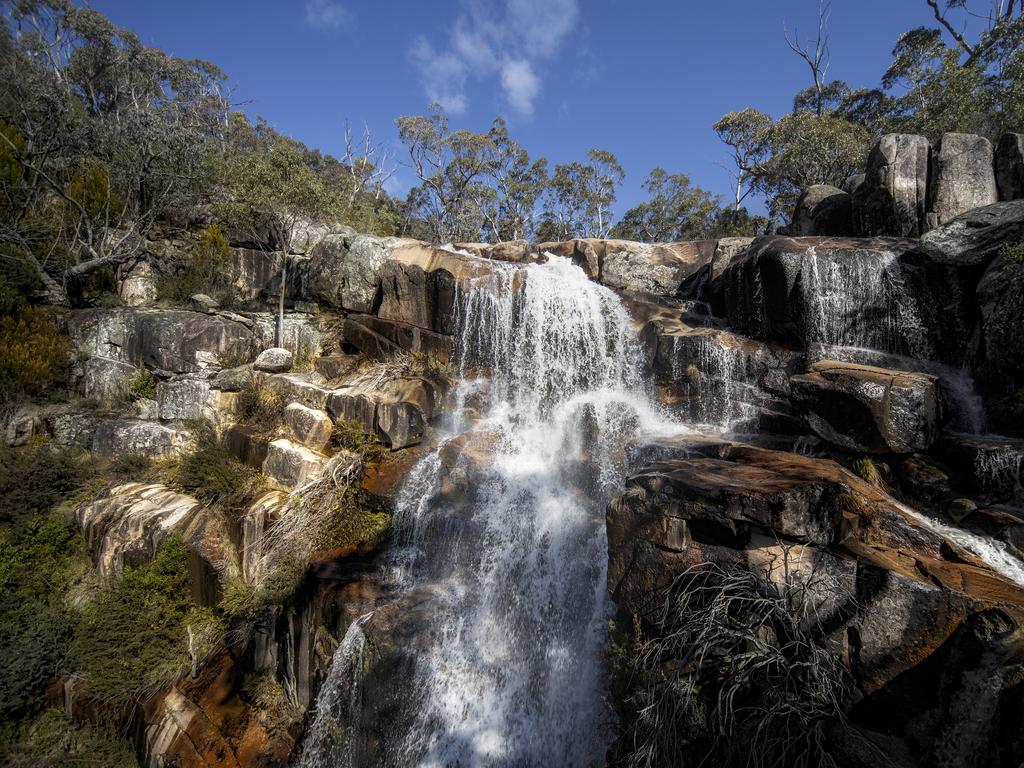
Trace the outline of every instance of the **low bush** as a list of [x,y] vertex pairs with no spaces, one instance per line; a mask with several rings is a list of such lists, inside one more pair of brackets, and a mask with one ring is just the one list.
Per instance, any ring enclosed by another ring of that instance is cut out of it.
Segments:
[[845,725],[851,684],[838,647],[825,636],[817,620],[815,596],[843,594],[834,577],[816,572],[798,574],[786,566],[782,585],[766,575],[742,568],[703,563],[682,572],[667,591],[661,612],[645,628],[638,625],[634,639],[621,654],[626,684],[624,727],[612,764],[640,768],[732,765],[813,768],[835,765],[827,733]]
[[0,763],[11,768],[85,768],[90,765],[105,768],[137,768],[138,764],[133,745],[117,733],[97,725],[73,723],[61,709],[48,709],[35,717],[16,722],[8,722],[0,728]]
[[182,491],[208,503],[218,502],[229,508],[239,507],[256,494],[263,487],[263,476],[258,470],[242,463],[231,456],[212,424],[208,421],[199,420],[190,425],[192,439],[188,450],[168,465],[170,483]]
[[[139,568],[127,570],[84,608],[68,650],[66,669],[81,678],[80,694],[115,710],[141,701],[148,695],[169,685],[190,670],[197,659],[210,653],[221,635],[219,620],[212,612],[193,603],[190,589],[187,548],[179,536],[173,535],[165,539],[152,562]],[[190,638],[204,638],[204,643],[189,642]]]
[[391,516],[387,510],[372,501],[371,497],[362,488],[348,487],[339,491],[336,497],[337,502],[326,523],[317,533],[313,541],[315,551],[339,548],[352,549],[373,549],[382,545],[390,532]]
[[332,435],[332,444],[337,448],[347,450],[358,455],[365,461],[375,461],[381,459],[387,452],[384,446],[378,442],[375,436],[366,431],[361,422],[351,419],[339,419],[335,424]]
[[128,383],[127,394],[130,401],[134,402],[143,399],[155,400],[156,396],[156,379],[152,373],[140,362],[136,373]]
[[273,434],[282,423],[285,404],[284,399],[281,395],[271,389],[256,374],[250,374],[244,382],[238,394],[237,411],[240,422],[257,429],[261,433],[267,435]]
[[270,735],[274,738],[285,738],[289,736],[288,730],[303,714],[302,708],[291,703],[284,689],[272,673],[255,673],[246,676],[243,682],[243,694],[252,706],[253,712]]
[[43,395],[63,382],[70,361],[68,339],[60,330],[46,311],[26,305],[12,315],[0,317],[0,348],[3,352],[0,356],[0,400]]
[[165,259],[162,266],[163,270],[157,289],[159,295],[179,304],[187,303],[194,294],[206,294],[221,303],[228,303],[230,299],[230,278],[231,254],[229,242],[217,224],[213,223],[203,230],[187,252],[179,253]]
[[94,475],[94,471],[84,459],[70,450],[58,446],[48,441],[40,440],[19,448],[0,447],[0,525],[7,525],[16,530],[26,521],[38,516],[72,495],[86,484]]
[[91,564],[81,538],[69,523],[59,516],[32,519],[18,535],[9,529],[0,529],[0,720],[29,716],[38,710],[46,684],[54,677],[66,646],[74,632],[77,617],[64,602],[71,587],[91,573]]

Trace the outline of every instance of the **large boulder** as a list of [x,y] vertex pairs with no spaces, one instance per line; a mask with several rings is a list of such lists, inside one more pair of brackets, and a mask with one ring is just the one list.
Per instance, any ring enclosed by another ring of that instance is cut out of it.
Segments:
[[679,291],[684,282],[708,266],[715,254],[716,241],[701,241],[651,244],[616,240],[599,241],[598,253],[602,253],[600,279],[603,284],[616,289],[662,296],[673,296]]
[[923,136],[903,134],[885,134],[870,152],[863,181],[857,187],[852,197],[853,214],[858,233],[864,236],[888,235],[906,237],[917,237],[924,231],[927,202],[930,144]]
[[315,222],[305,219],[298,219],[292,227],[288,247],[289,253],[294,254],[306,255],[310,254],[316,245],[331,235],[338,235],[352,237],[356,235],[355,230],[348,226],[339,223]]
[[223,360],[246,362],[254,358],[260,348],[259,341],[251,328],[240,322],[225,317],[181,310],[165,310],[120,308],[82,310],[71,314],[68,319],[68,331],[73,347],[82,355],[103,357],[133,364],[144,363],[147,367],[173,373],[191,373],[205,368],[205,356],[212,354]]
[[147,260],[142,260],[134,264],[121,280],[118,290],[119,297],[125,306],[134,307],[152,306],[157,300],[158,296],[157,283],[157,276]]
[[871,453],[909,453],[928,449],[938,436],[941,425],[942,407],[937,377],[924,374],[893,371],[875,367],[827,360],[814,363],[809,373],[792,376],[790,382],[794,400],[803,408],[810,427],[822,438],[848,451]]
[[92,440],[92,451],[100,456],[111,457],[134,455],[141,455],[153,458],[177,454],[183,451],[190,444],[191,434],[187,429],[174,425],[164,424],[151,420],[115,419],[103,422],[96,428]]
[[268,444],[268,452],[263,464],[263,472],[278,486],[288,489],[300,487],[314,479],[319,475],[326,461],[326,457],[288,439],[277,439]]
[[310,408],[300,403],[291,403],[284,409],[284,421],[291,431],[295,440],[314,451],[322,452],[330,441],[334,425],[327,413],[323,411]]
[[363,235],[347,235],[334,234],[324,237],[310,252],[309,275],[309,287],[312,298],[333,307],[367,314],[373,311],[381,280],[381,270],[390,253],[402,240],[398,238]]
[[937,151],[933,153],[930,174],[927,221],[928,229],[941,225],[961,214],[976,208],[999,201],[993,162],[993,147],[987,138],[969,134],[947,133],[942,136]]
[[258,355],[253,363],[253,370],[269,373],[281,373],[289,371],[292,367],[293,355],[288,349],[276,347],[272,347],[263,351]]
[[211,387],[209,381],[198,379],[186,379],[182,378],[158,383],[156,389],[157,400],[159,411],[159,418],[165,421],[181,420],[186,421],[213,416],[210,406]]
[[790,236],[851,236],[855,234],[853,224],[852,198],[849,193],[827,184],[819,184],[811,187],[804,191],[798,200],[789,229]]
[[78,385],[83,397],[103,402],[111,402],[123,400],[127,397],[130,383],[138,373],[138,368],[130,363],[101,357],[91,357],[82,364],[82,377]]
[[190,518],[202,505],[194,498],[171,490],[163,485],[153,484],[130,483],[114,487],[99,499],[82,504],[75,512],[76,521],[94,558],[96,567],[101,577],[106,578],[119,574],[125,567],[139,566],[152,560],[165,537],[178,528],[184,528]]
[[995,173],[1000,201],[1006,201],[1024,198],[1024,133],[1006,133],[999,140],[995,153]]
[[991,204],[962,214],[925,234],[921,239],[919,249],[936,263],[965,267],[977,267],[989,263],[1005,245],[1024,241],[1024,199]]
[[376,411],[377,429],[385,444],[393,450],[402,449],[418,443],[422,440],[425,429],[425,421],[422,409],[415,403],[401,401],[397,402],[382,402],[378,404]]

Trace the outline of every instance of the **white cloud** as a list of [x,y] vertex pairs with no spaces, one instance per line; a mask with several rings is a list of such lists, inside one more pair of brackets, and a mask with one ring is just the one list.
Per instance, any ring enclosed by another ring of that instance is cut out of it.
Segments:
[[353,13],[340,3],[329,0],[307,0],[305,7],[305,20],[308,25],[315,28],[333,30],[348,26],[354,23],[355,17]]
[[420,74],[427,97],[454,112],[462,112],[467,106],[466,86],[470,79],[498,78],[506,101],[517,113],[531,114],[543,84],[535,66],[556,55],[562,41],[574,28],[579,16],[578,0],[462,0],[460,9],[443,44],[433,44],[421,36],[414,43],[409,53]]
[[525,114],[531,114],[533,110],[533,103],[540,90],[540,82],[531,65],[528,61],[518,60],[512,60],[505,63],[502,68],[501,79],[508,100],[515,109]]

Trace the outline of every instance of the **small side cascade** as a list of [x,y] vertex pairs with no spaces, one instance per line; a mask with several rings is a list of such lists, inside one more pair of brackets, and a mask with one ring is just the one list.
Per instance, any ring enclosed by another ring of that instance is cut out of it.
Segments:
[[352,622],[333,657],[330,671],[317,697],[313,719],[307,731],[298,768],[350,768],[356,764],[358,744],[354,735],[358,729],[361,710],[361,688],[365,667],[366,638],[362,626],[371,614],[365,614]]
[[934,353],[916,301],[907,287],[896,255],[888,250],[871,259],[855,259],[841,261],[819,255],[815,246],[804,252],[802,273],[806,280],[801,289],[811,326],[808,330],[808,342],[823,347],[859,347],[900,354],[925,360],[934,358]]
[[930,530],[952,541],[987,564],[995,571],[1018,585],[1024,587],[1024,561],[1012,554],[1004,542],[942,523],[908,506],[896,502],[898,508],[910,518],[918,522]]

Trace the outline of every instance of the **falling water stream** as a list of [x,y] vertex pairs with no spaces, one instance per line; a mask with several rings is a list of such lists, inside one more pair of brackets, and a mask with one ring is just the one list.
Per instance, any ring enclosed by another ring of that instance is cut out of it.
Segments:
[[[606,704],[605,629],[607,623],[605,506],[624,480],[629,446],[639,440],[690,432],[658,410],[643,376],[637,337],[621,299],[564,259],[552,258],[547,264],[515,265],[491,261],[486,275],[461,284],[456,304],[458,385],[436,446],[410,471],[395,517],[396,539],[387,568],[388,577],[404,590],[425,590],[435,600],[409,677],[401,688],[406,710],[380,759],[393,766],[603,766],[612,728]],[[899,283],[882,273],[849,275],[810,254],[812,309],[819,321],[812,340],[824,349],[852,349],[929,358],[920,319]],[[301,768],[359,765],[355,743],[366,642],[363,617],[352,625],[337,652],[316,703],[300,761]],[[1011,580],[1024,585],[1024,566],[1002,543],[946,526],[902,505],[902,512],[975,553]],[[711,343],[700,361],[717,383],[727,385],[739,374],[730,349],[718,354]],[[740,415],[727,389],[702,392],[717,419],[727,422]],[[873,305],[876,325],[848,322],[864,305]]]
[[[609,713],[604,703],[607,618],[605,505],[624,479],[627,445],[638,436],[664,436],[688,431],[670,421],[654,406],[641,372],[638,343],[626,309],[613,292],[593,282],[567,260],[553,258],[548,264],[521,266],[492,262],[489,275],[462,289],[457,304],[459,386],[455,393],[450,432],[411,474],[395,521],[399,537],[390,572],[408,588],[429,586],[439,594],[426,650],[419,653],[408,688],[413,714],[388,751],[390,764],[432,766],[603,766],[610,733]],[[337,692],[317,701],[317,716],[304,750],[304,767],[346,765],[345,739],[321,737],[336,730],[319,724],[322,709],[343,705]],[[336,675],[350,675],[351,663],[335,658]]]

